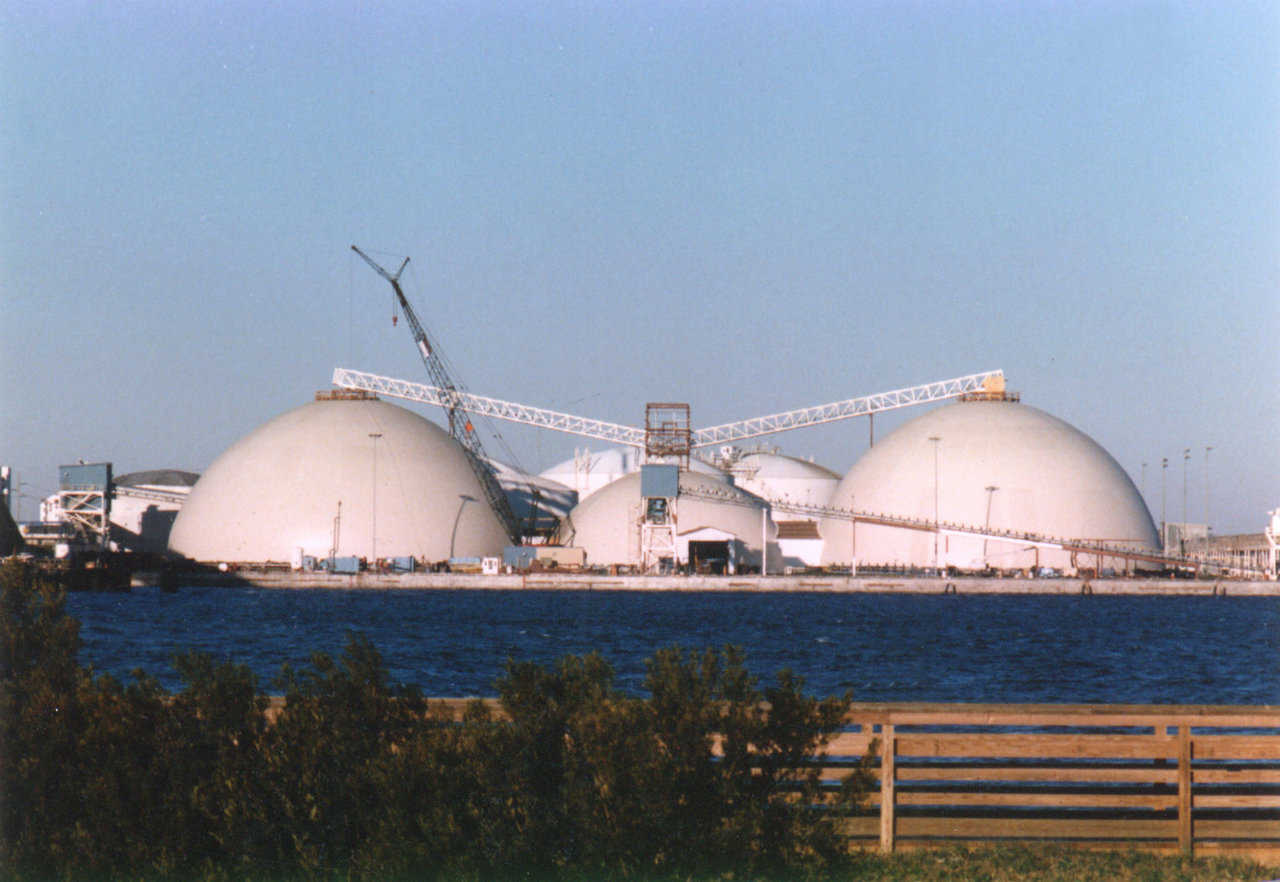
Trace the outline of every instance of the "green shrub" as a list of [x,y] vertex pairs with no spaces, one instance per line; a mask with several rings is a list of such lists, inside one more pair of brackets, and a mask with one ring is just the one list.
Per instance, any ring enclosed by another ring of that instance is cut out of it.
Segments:
[[0,603],[4,604],[0,650],[0,775],[4,860],[10,866],[25,866],[47,876],[73,861],[73,842],[80,809],[80,789],[72,763],[77,756],[85,724],[79,700],[86,686],[86,674],[75,661],[80,644],[78,624],[65,614],[65,596],[54,582],[41,580],[33,570],[9,561],[0,575]]
[[282,706],[269,722],[266,698],[248,669],[193,652],[174,659],[184,687],[171,695],[141,672],[127,685],[77,665],[78,628],[57,588],[12,565],[2,573],[4,615],[0,681],[3,870],[14,878],[259,879],[395,879],[791,877],[836,871],[848,860],[832,811],[859,794],[866,782],[855,773],[841,794],[822,790],[812,760],[839,725],[849,698],[819,700],[803,695],[801,681],[785,672],[767,689],[747,673],[740,651],[662,651],[649,661],[645,699],[619,692],[612,669],[601,656],[566,657],[551,667],[510,660],[497,684],[502,714],[475,701],[460,722],[410,689],[391,684],[382,658],[368,641],[353,634],[338,659],[316,654],[308,666],[281,672]]

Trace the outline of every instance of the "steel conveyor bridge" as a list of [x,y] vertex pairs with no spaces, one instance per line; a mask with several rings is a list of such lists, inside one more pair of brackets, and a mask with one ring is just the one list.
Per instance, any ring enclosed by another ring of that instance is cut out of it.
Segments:
[[[588,418],[460,391],[342,368],[335,368],[331,381],[335,387],[360,390],[440,406],[454,403],[475,414],[607,441],[611,443],[644,449],[645,429]],[[728,443],[796,429],[954,398],[982,391],[988,381],[1003,377],[1002,370],[990,371],[733,422],[692,431],[690,446],[696,448]]]
[[[1220,566],[1197,558],[1167,556],[1141,548],[1117,546],[1095,541],[1046,536],[1038,533],[908,517],[893,514],[845,509],[792,502],[780,499],[764,498],[773,510],[823,519],[840,520],[943,535],[970,536],[1014,544],[1024,549],[1041,548],[1065,551],[1072,555],[1073,562],[1078,555],[1096,558],[1097,570],[1101,572],[1105,558],[1121,559],[1127,563],[1152,563],[1171,569],[1190,569],[1198,573],[1202,567]],[[704,490],[682,490],[680,495],[732,504],[747,505],[752,504],[736,494]],[[1265,575],[1259,571],[1223,567],[1240,575]]]

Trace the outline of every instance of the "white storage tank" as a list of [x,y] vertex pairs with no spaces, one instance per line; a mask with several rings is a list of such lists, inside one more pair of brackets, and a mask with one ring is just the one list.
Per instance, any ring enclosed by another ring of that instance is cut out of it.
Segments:
[[[777,528],[769,514],[769,507],[766,502],[714,475],[683,469],[678,474],[678,495],[676,499],[676,542],[678,563],[690,561],[690,543],[701,543],[704,548],[722,544],[737,566],[760,567],[762,541],[769,544],[769,572],[780,571],[781,559],[777,545]],[[642,562],[641,523],[644,519],[644,502],[641,491],[642,473],[633,472],[618,479],[582,500],[562,522],[557,539],[562,544],[585,548],[589,565],[620,564],[638,567]]]
[[[865,512],[1015,531],[1159,553],[1159,535],[1144,502],[1126,471],[1094,440],[1058,418],[1012,399],[966,400],[939,407],[904,424],[866,452],[844,477],[832,498],[831,506]],[[831,519],[822,524],[824,564],[848,564],[855,541],[857,564],[934,567],[934,533],[861,523],[852,531],[849,522]],[[1072,564],[1068,552],[1042,548],[1037,552],[1023,542],[950,535],[939,538],[937,565],[972,569],[1025,569],[1035,566],[1071,570]],[[1092,556],[1077,562],[1079,566],[1095,566]]]
[[500,555],[508,539],[461,447],[446,431],[417,414],[363,393],[320,392],[312,402],[278,416],[232,445],[209,466],[192,490],[170,533],[170,549],[194,560],[213,562],[289,562],[300,554],[319,559],[331,556],[374,558],[413,557],[426,561]]

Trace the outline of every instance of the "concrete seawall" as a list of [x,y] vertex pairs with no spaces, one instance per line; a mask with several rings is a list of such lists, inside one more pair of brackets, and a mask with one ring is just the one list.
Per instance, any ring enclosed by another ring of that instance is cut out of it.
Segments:
[[[725,592],[730,591],[938,594],[999,594],[1016,595],[1049,594],[1223,596],[1280,596],[1280,582],[1165,579],[1016,579],[814,576],[613,576],[578,574],[485,575],[438,573],[340,575],[279,571],[238,571],[230,573],[179,574],[178,585],[241,585],[286,589],[365,589],[516,590],[667,591]],[[134,585],[159,584],[154,574],[137,573]]]

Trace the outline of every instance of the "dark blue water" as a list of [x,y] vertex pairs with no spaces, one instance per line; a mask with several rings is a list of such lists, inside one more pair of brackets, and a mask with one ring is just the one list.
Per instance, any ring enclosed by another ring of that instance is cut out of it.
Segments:
[[1280,598],[1014,596],[625,592],[289,590],[242,588],[184,588],[175,594],[136,588],[131,594],[71,594],[68,609],[82,622],[83,661],[122,678],[140,667],[172,689],[181,687],[170,662],[176,652],[195,649],[250,666],[267,688],[284,663],[305,664],[316,650],[338,655],[350,630],[366,635],[382,653],[394,681],[415,684],[432,696],[491,695],[506,658],[550,663],[564,655],[600,651],[613,665],[623,688],[639,692],[645,660],[660,648],[738,645],[746,651],[748,668],[767,682],[784,666],[802,675],[811,694],[851,693],[860,701],[920,701],[1280,704]]

